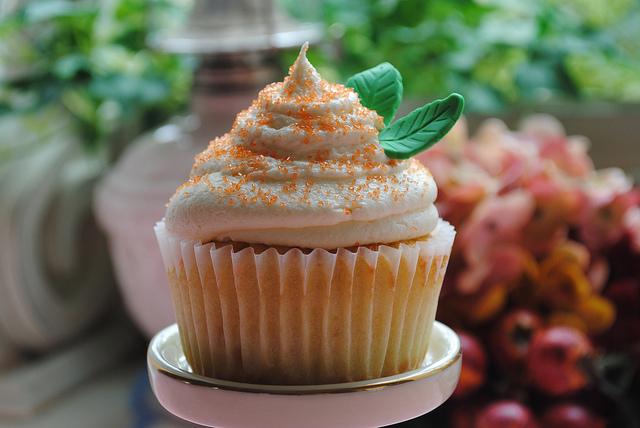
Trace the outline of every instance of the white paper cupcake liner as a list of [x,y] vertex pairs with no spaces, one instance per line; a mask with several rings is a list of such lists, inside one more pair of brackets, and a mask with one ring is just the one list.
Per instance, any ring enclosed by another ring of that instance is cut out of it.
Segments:
[[425,355],[442,282],[455,234],[453,227],[441,220],[436,230],[427,239],[398,244],[397,248],[387,245],[330,251],[319,249],[305,251],[295,248],[284,251],[272,247],[252,246],[237,248],[228,243],[203,243],[171,235],[160,221],[155,228],[169,278],[176,317],[186,357],[195,372],[210,377],[255,383],[314,384],[356,381],[401,373],[418,367]]

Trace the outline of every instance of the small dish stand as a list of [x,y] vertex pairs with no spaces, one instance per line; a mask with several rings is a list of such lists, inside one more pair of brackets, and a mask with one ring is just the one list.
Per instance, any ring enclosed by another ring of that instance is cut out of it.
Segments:
[[182,349],[177,325],[173,324],[160,332],[151,340],[148,350],[147,363],[152,390],[160,403],[165,409],[182,419],[209,427],[230,428],[245,428],[330,427],[339,428],[376,427],[394,424],[414,418],[434,410],[451,396],[459,379],[461,364],[461,347],[459,339],[454,331],[445,325],[436,321],[433,328],[427,355],[421,368],[398,375],[365,381],[335,384],[294,386],[260,385],[219,380],[194,374],[187,362]]

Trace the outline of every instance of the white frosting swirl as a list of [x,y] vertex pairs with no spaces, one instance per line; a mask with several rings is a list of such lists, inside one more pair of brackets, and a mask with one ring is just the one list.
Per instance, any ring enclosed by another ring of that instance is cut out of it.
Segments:
[[405,160],[388,159],[380,145],[377,131],[383,127],[381,116],[361,105],[357,95],[352,89],[323,80],[306,58],[306,44],[284,81],[272,84],[263,89],[250,108],[239,114],[231,132],[212,141],[207,149],[196,157],[190,180],[178,189],[168,205],[165,220],[168,230],[182,236],[199,239],[204,242],[233,240],[247,243],[331,249],[356,245],[393,242],[428,235],[436,226],[439,217],[434,203],[437,192],[431,173],[415,159]]

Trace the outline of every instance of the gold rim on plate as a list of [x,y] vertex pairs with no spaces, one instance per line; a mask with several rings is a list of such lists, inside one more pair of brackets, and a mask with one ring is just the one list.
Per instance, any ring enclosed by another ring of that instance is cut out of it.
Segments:
[[[176,354],[183,355],[177,324],[172,325],[164,329],[155,336],[150,343],[148,350],[149,367],[162,375],[178,380],[184,383],[208,388],[239,392],[282,395],[304,395],[346,393],[384,388],[422,379],[432,376],[445,370],[457,362],[461,355],[461,348],[459,339],[453,330],[436,320],[433,327],[431,340],[448,340],[444,355],[420,368],[397,375],[364,381],[333,384],[313,385],[275,385],[253,384],[216,379],[199,375],[178,366],[177,361],[168,361],[163,352],[163,348],[168,345],[173,347]],[[425,363],[432,356],[428,351]],[[429,350],[434,349],[430,345]]]

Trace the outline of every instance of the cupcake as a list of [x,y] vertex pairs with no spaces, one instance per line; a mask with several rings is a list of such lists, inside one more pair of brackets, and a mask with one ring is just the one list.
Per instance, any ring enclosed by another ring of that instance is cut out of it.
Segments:
[[[306,44],[284,80],[265,87],[250,107],[238,115],[230,133],[213,140],[205,151],[196,156],[189,181],[179,187],[168,203],[166,213],[155,229],[170,283],[175,314],[186,359],[195,373],[213,378],[251,383],[293,385],[338,383],[380,378],[418,368],[425,359],[439,295],[455,233],[453,227],[440,218],[434,204],[438,190],[430,172],[410,155],[426,148],[423,133],[433,140],[441,138],[460,115],[461,105],[451,114],[450,104],[428,106],[390,125],[401,94],[400,74],[388,64],[354,78],[352,87],[325,82],[306,58]],[[381,93],[365,83],[382,79],[396,92],[391,103],[370,100]],[[388,112],[385,118],[366,105],[365,98]]]

